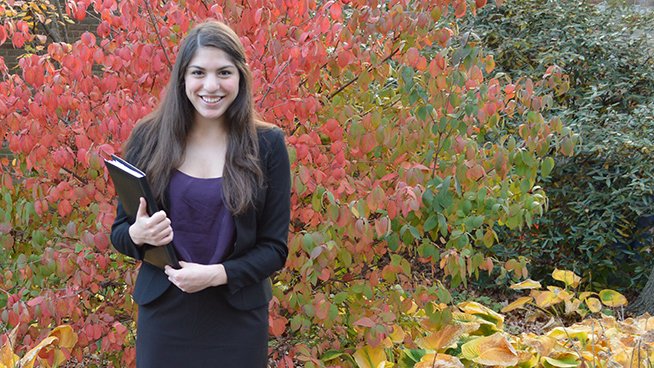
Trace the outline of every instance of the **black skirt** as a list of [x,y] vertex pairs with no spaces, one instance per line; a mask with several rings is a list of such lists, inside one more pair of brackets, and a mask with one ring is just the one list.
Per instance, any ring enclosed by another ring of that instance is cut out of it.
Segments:
[[136,358],[137,368],[201,368],[215,367],[220,368],[266,368],[268,349],[268,305],[251,310],[243,311],[233,308],[224,297],[222,291],[217,288],[209,288],[196,293],[185,293],[172,284],[164,294],[152,302],[139,307],[136,348]]

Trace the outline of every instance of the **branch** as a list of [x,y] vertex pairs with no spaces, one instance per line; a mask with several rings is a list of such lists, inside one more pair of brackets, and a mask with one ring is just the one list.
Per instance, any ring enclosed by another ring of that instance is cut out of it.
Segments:
[[[353,83],[358,80],[359,76],[358,74],[356,77],[349,81],[344,85],[342,86],[328,97],[328,100],[330,100],[349,86]],[[394,50],[389,54],[389,55],[380,62],[380,64],[382,64],[389,60],[399,52],[399,48]],[[373,67],[372,66],[368,68],[368,71],[371,71]]]
[[[62,10],[60,4],[59,0],[56,0],[55,3],[58,13],[60,19],[63,23],[64,18]],[[67,27],[64,25],[62,27],[64,31],[64,36],[66,43],[70,43],[67,31]],[[57,32],[59,28],[56,24]]]
[[82,183],[86,185],[89,183],[83,178],[78,175],[69,169],[65,167],[62,167],[62,171],[63,170],[68,173],[72,175],[78,180]]
[[145,1],[146,8],[149,15],[151,19],[152,24],[155,30],[155,35],[156,33],[160,46],[161,46],[167,61],[169,68],[172,69],[172,64],[168,56],[165,48],[162,41],[159,30],[158,31],[157,23],[151,10],[149,6],[149,1]]
[[[277,80],[281,75],[285,69],[290,65],[289,61],[287,61],[284,66],[278,73],[276,77],[274,79],[271,84],[275,84]],[[270,85],[262,98],[259,102],[259,107],[261,107],[265,99],[270,92],[272,88]]]

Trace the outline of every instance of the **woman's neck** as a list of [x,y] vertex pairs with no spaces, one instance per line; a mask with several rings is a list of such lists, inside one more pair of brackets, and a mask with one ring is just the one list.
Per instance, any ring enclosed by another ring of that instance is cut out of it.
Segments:
[[203,119],[198,119],[196,118],[190,129],[187,139],[187,144],[192,143],[203,145],[208,144],[214,145],[217,144],[222,144],[227,142],[227,130],[223,120],[217,121],[207,121]]

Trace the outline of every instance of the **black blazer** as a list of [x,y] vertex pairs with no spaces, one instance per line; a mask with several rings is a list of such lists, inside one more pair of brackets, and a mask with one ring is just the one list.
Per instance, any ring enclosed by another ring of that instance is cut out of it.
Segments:
[[[273,296],[269,276],[284,266],[288,255],[287,244],[290,220],[290,200],[291,178],[289,160],[282,129],[276,128],[258,128],[259,159],[265,178],[266,187],[258,192],[255,199],[255,208],[250,208],[243,214],[235,217],[236,237],[233,253],[223,262],[228,278],[228,284],[218,287],[225,295],[230,304],[237,309],[246,310],[267,304]],[[171,284],[166,274],[159,269],[146,263],[142,263],[133,292],[133,298],[140,306],[149,303],[164,293]],[[130,223],[119,200],[117,207],[117,215],[111,231],[111,241],[115,248],[121,253],[139,260],[143,259],[143,248],[135,245],[128,233]],[[129,162],[136,162],[139,157],[125,157]],[[139,144],[137,135],[135,143]]]

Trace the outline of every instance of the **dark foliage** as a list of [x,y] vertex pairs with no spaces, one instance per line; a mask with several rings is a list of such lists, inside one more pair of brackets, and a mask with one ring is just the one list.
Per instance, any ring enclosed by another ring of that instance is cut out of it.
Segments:
[[[505,1],[503,6],[486,6],[478,12],[478,17],[470,19],[470,31],[478,36],[494,55],[498,72],[503,72],[515,79],[524,76],[539,79],[552,64],[561,66],[570,79],[570,91],[556,97],[558,113],[568,127],[579,133],[582,141],[572,158],[557,157],[555,170],[542,185],[550,200],[548,211],[529,228],[518,231],[503,232],[501,242],[491,250],[500,258],[526,257],[531,260],[530,272],[534,279],[543,279],[556,267],[573,271],[584,277],[585,287],[625,290],[639,289],[645,284],[652,268],[652,239],[648,231],[654,218],[654,171],[652,155],[654,151],[654,44],[651,39],[652,13],[635,8],[617,5],[595,5],[580,1],[549,1],[516,0]],[[510,120],[506,120],[506,129],[512,129]]]

